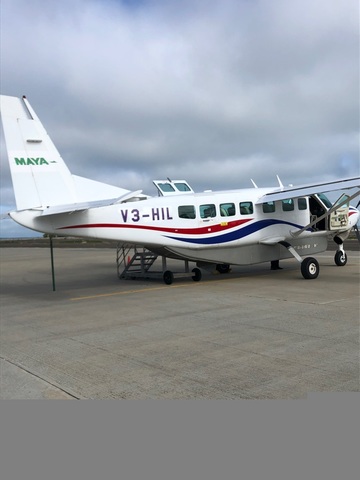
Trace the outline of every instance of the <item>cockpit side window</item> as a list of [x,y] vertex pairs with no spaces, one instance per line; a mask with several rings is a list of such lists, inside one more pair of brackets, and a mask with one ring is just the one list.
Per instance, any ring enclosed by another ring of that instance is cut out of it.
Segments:
[[321,193],[317,195],[318,197],[327,208],[330,209],[332,207],[332,203],[331,202],[325,194]]
[[298,198],[298,209],[301,210],[306,210],[307,208],[307,202],[306,198]]

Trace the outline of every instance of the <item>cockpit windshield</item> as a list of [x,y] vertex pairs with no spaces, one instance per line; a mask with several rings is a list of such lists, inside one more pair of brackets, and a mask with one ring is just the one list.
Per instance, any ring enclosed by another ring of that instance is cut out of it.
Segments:
[[329,210],[332,206],[333,206],[331,202],[325,194],[321,193],[317,195],[318,197]]

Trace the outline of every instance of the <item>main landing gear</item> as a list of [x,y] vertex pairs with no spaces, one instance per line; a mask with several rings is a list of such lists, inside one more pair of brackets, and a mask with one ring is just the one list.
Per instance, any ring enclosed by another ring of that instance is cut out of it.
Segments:
[[230,272],[231,270],[231,266],[228,264],[217,264],[216,267],[216,271],[220,273],[221,274],[226,274]]
[[287,249],[301,265],[301,273],[305,279],[314,279],[318,277],[320,269],[319,263],[315,258],[311,257],[307,257],[303,259],[296,251],[288,242],[283,241],[279,243]]
[[301,263],[301,272],[304,278],[307,279],[314,279],[318,277],[320,268],[318,262],[315,258],[311,257],[306,257],[308,258],[303,259]]
[[[305,279],[314,279],[318,277],[320,269],[318,261],[312,257],[307,257],[303,259],[289,243],[284,241],[279,243],[283,246],[298,260],[301,265],[301,273]],[[334,261],[337,266],[345,266],[347,262],[347,255],[344,249],[343,240],[337,236],[333,238],[335,242],[338,246],[338,249],[335,254]],[[273,263],[275,262],[271,262],[273,268]]]

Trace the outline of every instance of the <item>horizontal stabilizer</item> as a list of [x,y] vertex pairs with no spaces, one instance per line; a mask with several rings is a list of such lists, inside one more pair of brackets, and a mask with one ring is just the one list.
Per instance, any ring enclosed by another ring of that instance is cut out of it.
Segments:
[[142,190],[132,192],[128,192],[122,196],[116,198],[108,199],[93,201],[62,205],[50,206],[43,210],[42,216],[55,215],[59,214],[66,213],[70,214],[75,212],[87,210],[93,208],[98,208],[116,204],[130,201],[135,198],[138,199],[140,195],[146,199],[146,196],[141,195]]
[[[76,193],[76,202],[87,202],[103,200],[107,200],[112,198],[116,198],[124,196],[126,194],[132,193],[130,190],[118,187],[101,182],[76,175],[72,175],[72,179]],[[64,204],[63,200],[60,204]]]

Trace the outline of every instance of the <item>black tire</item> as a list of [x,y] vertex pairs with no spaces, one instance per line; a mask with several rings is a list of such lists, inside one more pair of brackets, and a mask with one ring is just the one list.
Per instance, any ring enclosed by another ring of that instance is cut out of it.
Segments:
[[304,278],[307,279],[314,279],[318,277],[320,268],[319,265],[318,261],[314,258],[310,257],[307,257],[302,261],[301,266],[301,272]]
[[171,271],[167,270],[168,271],[165,271],[163,275],[163,279],[165,284],[170,285],[173,283],[174,277],[173,273]]
[[195,268],[191,271],[195,274],[192,277],[193,280],[197,282],[201,280],[202,276],[201,270],[199,268]]
[[230,265],[228,264],[218,264],[216,265],[216,269],[220,274],[224,274],[229,273],[230,269]]
[[347,254],[344,252],[339,250],[339,251],[336,252],[334,259],[336,265],[339,266],[345,266],[347,262]]

